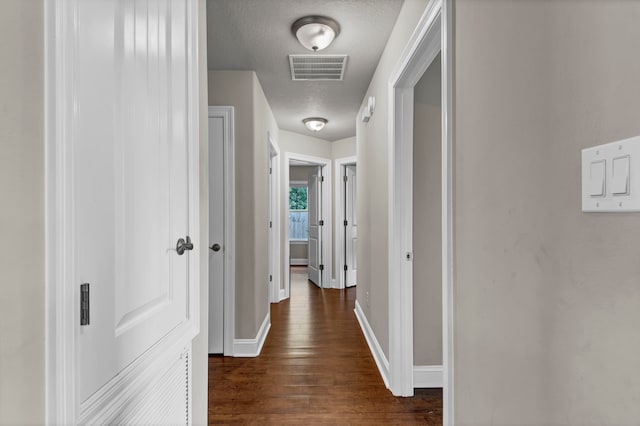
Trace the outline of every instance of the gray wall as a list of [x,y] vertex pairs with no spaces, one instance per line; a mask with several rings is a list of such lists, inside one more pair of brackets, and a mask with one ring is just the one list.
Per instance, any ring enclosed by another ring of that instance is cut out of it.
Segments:
[[485,424],[637,424],[640,417],[640,370],[637,363],[640,350],[640,262],[640,214],[589,214],[581,212],[580,149],[640,134],[640,1],[529,1],[461,0],[455,3],[455,130],[454,236],[455,250],[455,416],[458,425]]
[[442,365],[442,282],[441,250],[442,244],[441,193],[441,62],[439,54],[421,78],[414,90],[413,199],[413,295],[414,365]]
[[255,338],[258,330],[268,310],[267,280],[268,274],[267,254],[268,192],[267,168],[268,158],[267,130],[278,140],[278,129],[263,92],[253,71],[209,71],[208,91],[209,95],[209,105],[225,106],[230,105],[235,107],[235,176],[236,200],[235,210],[236,226],[236,323],[235,338]]
[[395,68],[402,52],[406,45],[428,2],[427,0],[405,0],[392,32],[362,103],[361,108],[365,105],[369,96],[376,96],[376,108],[369,122],[364,124],[356,117],[358,181],[357,185],[358,245],[357,261],[358,265],[358,277],[357,298],[384,352],[388,356],[388,294],[388,254],[386,249],[379,249],[388,247],[388,104],[389,82],[390,74]]
[[0,156],[0,221],[4,243],[0,247],[0,424],[43,424],[45,419],[45,364],[44,207],[44,7],[41,0],[5,0],[0,3],[0,100],[0,134],[3,152]]

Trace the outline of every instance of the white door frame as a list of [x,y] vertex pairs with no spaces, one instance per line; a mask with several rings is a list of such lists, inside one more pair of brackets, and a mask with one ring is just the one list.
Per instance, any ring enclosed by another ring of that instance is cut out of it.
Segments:
[[389,129],[389,337],[390,388],[395,395],[413,396],[413,296],[412,255],[413,117],[413,89],[435,57],[440,51],[442,58],[442,229],[443,361],[443,412],[445,425],[453,424],[453,307],[452,280],[453,275],[452,252],[452,82],[452,51],[451,0],[432,0],[428,5],[390,78],[389,93],[390,104]]
[[224,213],[224,307],[224,337],[223,352],[225,356],[233,356],[233,343],[235,336],[235,180],[234,147],[235,143],[234,128],[234,106],[208,106],[208,118],[217,117],[223,118],[225,131],[223,144],[224,160]]
[[[44,5],[45,45],[45,283],[45,407],[46,424],[77,424],[81,415],[76,384],[78,371],[76,352],[78,319],[80,306],[73,262],[75,228],[73,219],[73,173],[72,169],[74,133],[78,118],[74,111],[77,86],[76,65],[79,60],[76,47],[78,2],[48,1]],[[197,48],[198,44],[198,15],[196,1],[188,1],[188,23],[190,30],[186,35],[190,48],[186,59],[188,86],[187,93],[189,105],[193,107],[185,124],[188,136],[189,188],[188,212],[189,224],[187,234],[195,237],[193,250],[190,255],[188,274],[191,278],[188,290],[188,319],[130,366],[154,361],[153,357],[181,342],[191,341],[199,332],[200,304],[200,254],[199,179],[199,121],[198,110],[199,88]],[[131,376],[125,377],[131,369],[126,367],[121,382],[99,392],[106,396],[100,401],[106,404],[114,398],[126,398],[118,386],[130,384]],[[187,405],[191,407],[191,394]]]
[[355,165],[357,162],[357,156],[351,156],[334,160],[334,193],[337,199],[334,210],[335,223],[334,226],[334,231],[337,243],[334,255],[334,260],[336,267],[336,273],[338,276],[336,280],[339,289],[345,289],[345,274],[340,269],[344,261],[344,247],[343,243],[345,238],[344,226],[343,226],[345,203],[345,189],[343,179],[343,168],[347,165]]
[[282,261],[283,269],[288,272],[284,274],[284,293],[280,298],[281,301],[290,297],[290,270],[289,259],[290,255],[289,232],[288,220],[289,216],[288,188],[290,184],[290,161],[294,160],[306,162],[323,167],[324,187],[322,195],[322,212],[324,223],[322,231],[322,239],[323,243],[322,254],[325,267],[324,268],[322,288],[331,288],[332,274],[332,247],[331,192],[331,179],[332,175],[331,170],[331,160],[323,158],[289,152],[285,152],[284,188],[287,188],[286,196],[282,197],[282,201],[285,207],[283,211],[284,233],[284,257]]
[[269,268],[272,274],[272,279],[269,283],[269,298],[271,303],[276,303],[280,301],[280,285],[281,281],[280,256],[281,252],[280,245],[280,184],[280,151],[276,141],[275,142],[270,132],[267,132],[268,150],[272,169],[270,178],[272,187],[270,204],[271,208],[270,214],[272,219],[272,223],[269,260],[271,264]]

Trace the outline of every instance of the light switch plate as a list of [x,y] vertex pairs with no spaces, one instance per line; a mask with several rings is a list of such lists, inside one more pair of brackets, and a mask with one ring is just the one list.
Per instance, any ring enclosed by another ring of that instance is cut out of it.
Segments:
[[[582,212],[640,212],[640,136],[582,150]],[[604,182],[601,186],[600,173],[604,168]]]

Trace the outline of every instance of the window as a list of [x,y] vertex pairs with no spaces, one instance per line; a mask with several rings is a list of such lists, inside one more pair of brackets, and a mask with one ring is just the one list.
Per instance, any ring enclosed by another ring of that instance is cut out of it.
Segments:
[[289,207],[290,211],[289,216],[289,233],[291,241],[308,241],[308,220],[307,197],[307,187],[306,182],[298,184],[292,183],[289,189]]

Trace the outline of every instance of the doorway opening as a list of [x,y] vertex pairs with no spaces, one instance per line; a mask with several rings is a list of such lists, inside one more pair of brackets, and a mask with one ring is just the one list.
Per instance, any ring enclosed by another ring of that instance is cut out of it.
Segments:
[[414,247],[413,242],[414,212],[413,207],[414,163],[414,89],[434,60],[440,55],[440,89],[441,94],[440,111],[440,168],[441,190],[439,202],[441,211],[440,223],[439,250],[441,258],[442,328],[442,356],[443,424],[453,424],[453,376],[452,305],[453,301],[452,286],[453,265],[452,258],[452,175],[451,171],[452,143],[451,120],[452,116],[451,57],[451,0],[439,0],[430,2],[409,41],[390,80],[390,133],[391,143],[389,169],[390,210],[389,208],[389,371],[390,389],[395,396],[413,396],[417,373],[414,369],[414,308],[413,301]]
[[355,286],[357,282],[357,222],[356,217],[357,173],[356,156],[335,159],[335,186],[334,191],[336,198],[334,217],[335,217],[335,263],[338,270],[336,279],[339,289]]
[[284,275],[284,286],[281,290],[280,301],[290,297],[291,291],[292,274],[301,275],[306,269],[307,279],[320,288],[332,288],[332,264],[331,177],[331,161],[327,159],[292,153],[285,153],[285,187],[286,191],[285,204],[285,238],[284,269],[289,272]]

